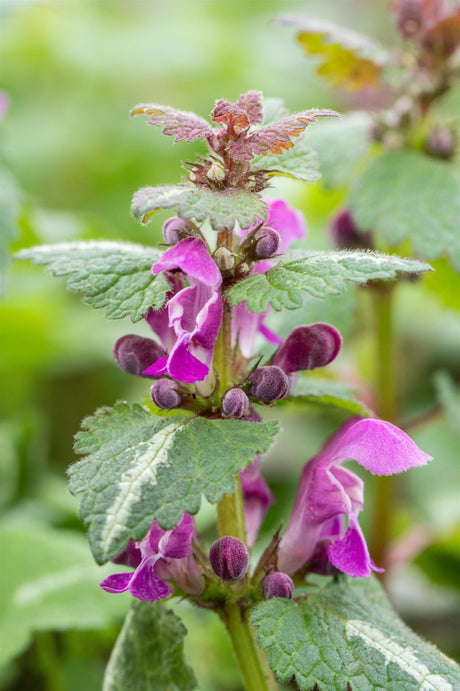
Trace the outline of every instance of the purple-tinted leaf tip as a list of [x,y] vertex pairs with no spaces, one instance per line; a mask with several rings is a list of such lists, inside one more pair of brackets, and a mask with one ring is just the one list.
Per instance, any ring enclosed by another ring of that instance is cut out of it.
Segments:
[[286,573],[280,572],[272,572],[263,579],[262,588],[265,599],[269,600],[275,597],[279,597],[289,599],[293,597],[294,584],[291,578]]
[[325,366],[335,359],[341,347],[342,339],[338,330],[330,324],[320,322],[310,325],[297,326],[290,334],[271,359],[273,364],[283,369],[286,374],[291,374],[303,370],[310,370]]
[[210,549],[209,556],[211,567],[219,578],[228,581],[232,581],[241,580],[245,575],[247,571],[249,563],[249,554],[247,549],[243,542],[237,538],[232,536],[224,536],[215,541]]

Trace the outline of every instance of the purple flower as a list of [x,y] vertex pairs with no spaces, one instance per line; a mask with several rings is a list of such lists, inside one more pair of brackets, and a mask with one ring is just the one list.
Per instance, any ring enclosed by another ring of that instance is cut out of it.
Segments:
[[167,374],[179,381],[190,383],[203,380],[209,373],[212,363],[215,343],[219,332],[222,316],[222,299],[218,289],[222,281],[221,273],[208,252],[205,243],[200,239],[191,237],[184,239],[165,253],[160,261],[153,266],[153,272],[182,270],[190,286],[180,289],[176,285],[166,307],[158,312],[149,311],[147,319],[154,330],[159,336],[168,353],[144,370],[144,374],[156,376]]
[[189,514],[185,513],[176,528],[166,531],[162,530],[156,520],[146,537],[135,545],[140,551],[141,559],[134,572],[122,573],[111,575],[100,583],[100,587],[110,593],[120,593],[128,590],[136,598],[146,601],[154,601],[168,597],[171,591],[169,587],[161,578],[167,578],[172,576],[171,568],[176,568],[191,557],[191,544],[194,531],[194,524],[193,519]]
[[[254,354],[255,339],[258,333],[275,345],[280,345],[283,341],[263,323],[269,311],[259,314],[248,311],[245,300],[233,309],[232,336],[233,346],[237,343],[243,356],[248,359]],[[282,200],[265,198],[269,208],[269,213],[265,225],[277,231],[281,239],[279,252],[284,252],[293,241],[304,238],[306,234],[306,225],[303,215]],[[264,260],[254,264],[253,273],[264,273],[273,265],[270,261]],[[241,232],[244,238],[254,227]]]
[[335,359],[341,347],[342,339],[338,330],[330,324],[320,322],[309,325],[304,325],[294,328],[287,338],[274,354],[270,364],[280,367],[288,375],[303,370],[310,370],[325,366]]
[[274,498],[268,487],[260,471],[260,457],[258,456],[255,460],[240,473],[243,501],[246,532],[248,546],[251,547],[255,544],[259,530],[262,524],[269,507],[273,504]]
[[[344,461],[353,459],[375,475],[391,475],[415,466],[423,465],[432,458],[426,454],[402,431],[390,423],[375,419],[353,419],[342,426],[315,458],[304,467],[296,500],[289,524],[280,542],[278,556],[278,568],[289,574],[294,573],[308,561],[312,562],[313,570],[318,570],[319,563],[324,574],[325,553],[330,564],[341,571],[355,577],[370,576],[372,570],[379,570],[371,560],[365,539],[358,524],[358,516],[363,506],[363,482],[358,476],[341,465]],[[346,530],[344,523],[344,518],[349,518]]]

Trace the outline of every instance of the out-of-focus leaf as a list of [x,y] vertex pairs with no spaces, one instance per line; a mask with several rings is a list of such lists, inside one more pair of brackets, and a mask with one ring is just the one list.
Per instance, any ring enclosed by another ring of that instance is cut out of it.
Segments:
[[82,520],[89,525],[89,537],[92,550],[98,563],[103,563],[122,551],[130,537],[138,541],[145,536],[155,518],[164,529],[171,529],[178,523],[185,511],[195,515],[198,511],[203,493],[210,502],[215,503],[225,494],[233,491],[235,474],[249,464],[255,456],[269,449],[277,429],[276,423],[243,422],[238,420],[210,420],[202,417],[192,418],[181,415],[157,419],[140,406],[117,403],[114,408],[102,409],[83,421],[83,429],[77,436],[76,451],[86,457],[69,468],[71,493],[82,494],[80,510]]
[[19,653],[27,646],[34,631],[102,628],[126,611],[126,598],[110,598],[96,585],[112,571],[94,564],[87,547],[86,541],[81,535],[31,525],[3,526],[0,530],[0,550],[2,562],[0,573],[0,666]]
[[383,591],[374,579],[361,579],[355,578],[333,583],[299,601],[276,598],[255,606],[251,620],[256,627],[258,645],[268,650],[270,666],[281,680],[286,682],[294,677],[298,687],[303,691],[330,691],[370,691],[384,689],[399,691],[452,691],[460,686],[460,668],[451,660],[413,633],[396,615]]
[[320,76],[332,82],[334,87],[344,86],[352,90],[359,90],[377,84],[380,79],[383,68],[389,59],[385,50],[378,44],[367,37],[356,33],[348,29],[331,23],[314,20],[303,16],[287,15],[281,17],[278,21],[284,24],[293,25],[298,32],[297,36],[300,44],[308,54],[319,56],[320,64],[317,71]]
[[445,534],[435,540],[415,558],[415,562],[433,582],[460,590],[460,581],[459,577],[460,569],[460,524],[451,533]]
[[305,145],[310,147],[317,153],[322,183],[327,190],[345,186],[348,182],[353,169],[358,161],[364,156],[369,146],[369,133],[372,121],[368,113],[357,111],[345,115],[339,120],[327,120],[319,122],[314,128],[309,128],[305,134]]
[[460,179],[449,165],[412,151],[386,152],[373,161],[360,175],[352,186],[348,200],[348,205],[361,229],[366,230],[372,229],[380,233],[390,245],[395,246],[408,237],[416,253],[425,259],[434,259],[445,253],[449,255],[453,268],[460,274],[460,234],[459,230],[460,208]]
[[460,436],[460,393],[456,387],[452,379],[446,371],[438,371],[435,377],[434,381],[439,401],[446,412],[453,430]]
[[183,639],[187,632],[181,621],[171,610],[167,610],[161,602],[135,602],[127,616],[120,634],[111,655],[104,678],[103,691],[179,691],[190,691],[196,687],[196,680],[190,667],[183,659]]
[[136,115],[143,114],[150,115],[147,123],[157,126],[163,127],[162,133],[166,135],[174,136],[176,142],[183,141],[191,142],[197,139],[205,140],[213,135],[213,131],[209,124],[202,118],[194,113],[181,111],[175,109],[167,106],[150,104],[146,105],[139,105],[132,109],[130,115]]
[[243,189],[235,188],[220,191],[216,191],[203,187],[192,186],[184,183],[176,186],[146,187],[135,193],[131,208],[133,215],[144,223],[148,222],[155,213],[161,209],[178,207],[177,214],[187,220],[195,220],[199,223],[209,220],[213,230],[233,229],[237,221],[243,230],[267,218],[267,206],[259,196]]
[[158,311],[163,305],[171,286],[163,275],[152,275],[152,265],[158,261],[162,254],[159,250],[130,243],[103,241],[90,241],[38,246],[22,250],[15,255],[19,259],[31,259],[34,263],[48,266],[50,271],[56,276],[69,276],[67,287],[74,291],[84,293],[83,300],[96,308],[105,308],[107,318],[116,319],[129,315],[133,323],[141,320],[146,314],[151,306]]
[[297,309],[303,305],[301,291],[306,291],[317,297],[325,297],[329,295],[337,295],[345,291],[349,283],[362,284],[374,279],[383,280],[393,278],[400,272],[417,273],[430,270],[428,265],[414,260],[404,259],[396,255],[387,255],[375,252],[359,251],[313,252],[296,252],[293,259],[279,264],[264,274],[255,274],[234,285],[227,294],[235,306],[246,299],[249,311],[260,313],[266,311],[269,303],[277,310],[284,308],[289,309]]
[[16,223],[19,212],[19,203],[20,193],[17,185],[12,176],[5,169],[0,169],[0,295],[3,291],[4,285],[4,273],[9,260],[9,250],[11,243],[17,238],[17,227]]
[[309,182],[314,182],[320,177],[320,173],[318,169],[318,158],[303,136],[297,143],[295,148],[290,149],[282,154],[278,155],[271,153],[255,157],[251,163],[251,169],[256,171],[261,170],[266,171],[268,175],[272,176],[281,175]]
[[322,406],[339,408],[344,410],[355,416],[368,417],[373,413],[362,403],[356,399],[352,388],[345,385],[339,382],[315,377],[302,377],[290,392],[288,398],[281,400],[280,404],[286,404],[299,402]]

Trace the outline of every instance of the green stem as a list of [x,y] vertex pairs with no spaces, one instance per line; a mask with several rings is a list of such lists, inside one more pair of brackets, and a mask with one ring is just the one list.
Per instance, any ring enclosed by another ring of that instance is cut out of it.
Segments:
[[243,610],[235,603],[230,603],[225,606],[222,617],[232,640],[233,646],[240,665],[241,670],[246,691],[278,691],[278,687],[277,683],[268,667],[265,667],[260,655],[262,652],[257,647],[253,637],[250,625]]
[[[393,297],[396,284],[376,284],[372,292],[375,320],[376,350],[376,412],[381,419],[392,422],[396,422],[397,412],[397,379],[393,321]],[[395,476],[385,476],[376,478],[374,483],[375,491],[371,529],[371,542],[373,558],[378,566],[386,566],[387,549],[391,538],[395,503],[395,495],[397,480]]]
[[217,508],[218,524],[219,536],[231,535],[238,538],[246,544],[246,535],[243,503],[240,476],[238,475],[235,481],[236,487],[234,493],[224,495],[218,503]]
[[41,672],[46,683],[46,688],[50,691],[63,691],[64,687],[63,679],[60,671],[60,667],[54,634],[48,631],[44,631],[35,634],[35,651],[37,664]]

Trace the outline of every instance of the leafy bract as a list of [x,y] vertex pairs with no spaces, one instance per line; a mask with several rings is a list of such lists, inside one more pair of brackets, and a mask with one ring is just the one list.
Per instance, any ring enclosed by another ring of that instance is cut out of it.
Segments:
[[381,234],[389,244],[395,246],[406,238],[410,239],[416,253],[426,259],[435,259],[445,252],[449,255],[453,268],[460,274],[460,179],[451,166],[415,152],[401,151],[385,153],[374,160],[355,181],[351,189],[348,204],[359,226],[364,230],[373,229]]
[[125,403],[119,403],[113,408],[98,410],[95,415],[84,420],[83,429],[77,436],[76,451],[87,456],[69,469],[71,493],[82,494],[80,509],[81,519],[89,525],[89,539],[96,562],[103,563],[122,551],[130,537],[137,541],[145,536],[155,517],[163,529],[170,529],[178,523],[184,511],[194,514],[199,510],[202,493],[213,504],[225,494],[233,491],[235,474],[251,462],[256,455],[267,450],[277,429],[276,423],[258,423],[235,420],[212,420],[201,417],[196,418],[180,415],[168,417],[154,417],[139,405],[130,406]]
[[279,404],[285,404],[302,402],[322,406],[339,408],[353,415],[368,417],[372,414],[370,410],[353,395],[353,390],[340,382],[314,377],[301,377],[294,387],[289,393],[288,398],[283,399]]
[[296,147],[288,150],[280,155],[269,153],[265,155],[261,155],[254,158],[251,163],[251,170],[258,171],[258,170],[265,171],[269,176],[280,175],[285,176],[309,182],[314,182],[320,177],[320,173],[318,169],[318,159],[316,153],[306,141],[303,136],[297,143]]
[[383,68],[388,61],[387,53],[381,46],[367,37],[356,33],[346,28],[328,22],[315,20],[302,16],[288,15],[281,17],[278,21],[285,24],[293,25],[298,31],[298,41],[308,54],[317,56],[321,59],[317,73],[331,82],[335,87],[344,86],[352,90],[358,90],[374,85],[379,82]]
[[96,629],[105,627],[126,611],[127,598],[108,598],[94,585],[112,571],[106,567],[102,570],[95,565],[88,551],[85,538],[73,532],[58,530],[22,522],[20,525],[4,525],[0,530],[1,575],[0,602],[0,666],[25,649],[35,631],[54,630]]
[[187,631],[180,620],[171,610],[167,610],[161,602],[150,603],[138,601],[133,604],[125,620],[124,624],[111,655],[105,674],[102,691],[165,691],[190,691],[196,687],[196,681],[191,669],[183,659],[183,639]]
[[301,291],[305,291],[317,297],[325,297],[329,295],[337,295],[345,291],[348,282],[362,284],[370,280],[382,280],[394,278],[398,272],[417,273],[429,270],[430,266],[416,260],[404,259],[398,256],[366,251],[344,251],[326,251],[296,252],[294,259],[279,264],[263,274],[255,274],[234,285],[227,293],[232,303],[236,305],[246,300],[249,311],[261,313],[267,310],[269,302],[276,311],[283,308],[296,309],[302,306]]
[[397,616],[380,587],[373,579],[341,579],[299,601],[276,598],[260,604],[253,609],[252,622],[257,628],[257,640],[260,647],[268,649],[270,666],[282,682],[294,678],[301,691],[330,691],[374,691],[453,691],[460,687],[460,668],[452,661],[412,632]]
[[199,223],[209,220],[213,230],[233,229],[237,221],[241,228],[248,228],[267,217],[267,206],[259,196],[244,189],[234,188],[218,191],[203,187],[193,186],[185,183],[174,186],[148,187],[140,189],[134,196],[131,209],[134,216],[146,224],[159,209],[178,207],[177,214],[187,220],[195,220]]
[[213,131],[209,124],[202,118],[194,113],[181,111],[167,106],[152,104],[141,104],[132,109],[131,115],[145,114],[150,116],[147,122],[153,125],[163,127],[162,133],[166,135],[174,136],[176,142],[183,141],[191,142],[197,139],[205,140],[213,135]]
[[314,128],[310,128],[306,131],[304,145],[310,147],[316,152],[318,160],[322,183],[326,189],[332,189],[346,185],[355,166],[368,150],[370,142],[370,130],[372,122],[370,115],[362,111],[357,111],[344,115],[340,120],[334,119],[321,121]]
[[161,275],[155,277],[152,273],[152,265],[160,259],[162,253],[158,250],[131,243],[104,241],[87,241],[38,246],[22,250],[15,255],[19,259],[31,259],[34,263],[48,266],[50,271],[56,276],[68,276],[67,287],[74,291],[83,293],[83,300],[96,308],[105,308],[107,318],[114,319],[125,317],[129,314],[132,321],[137,322],[145,316],[151,306],[156,310],[162,307],[171,288],[166,278]]

